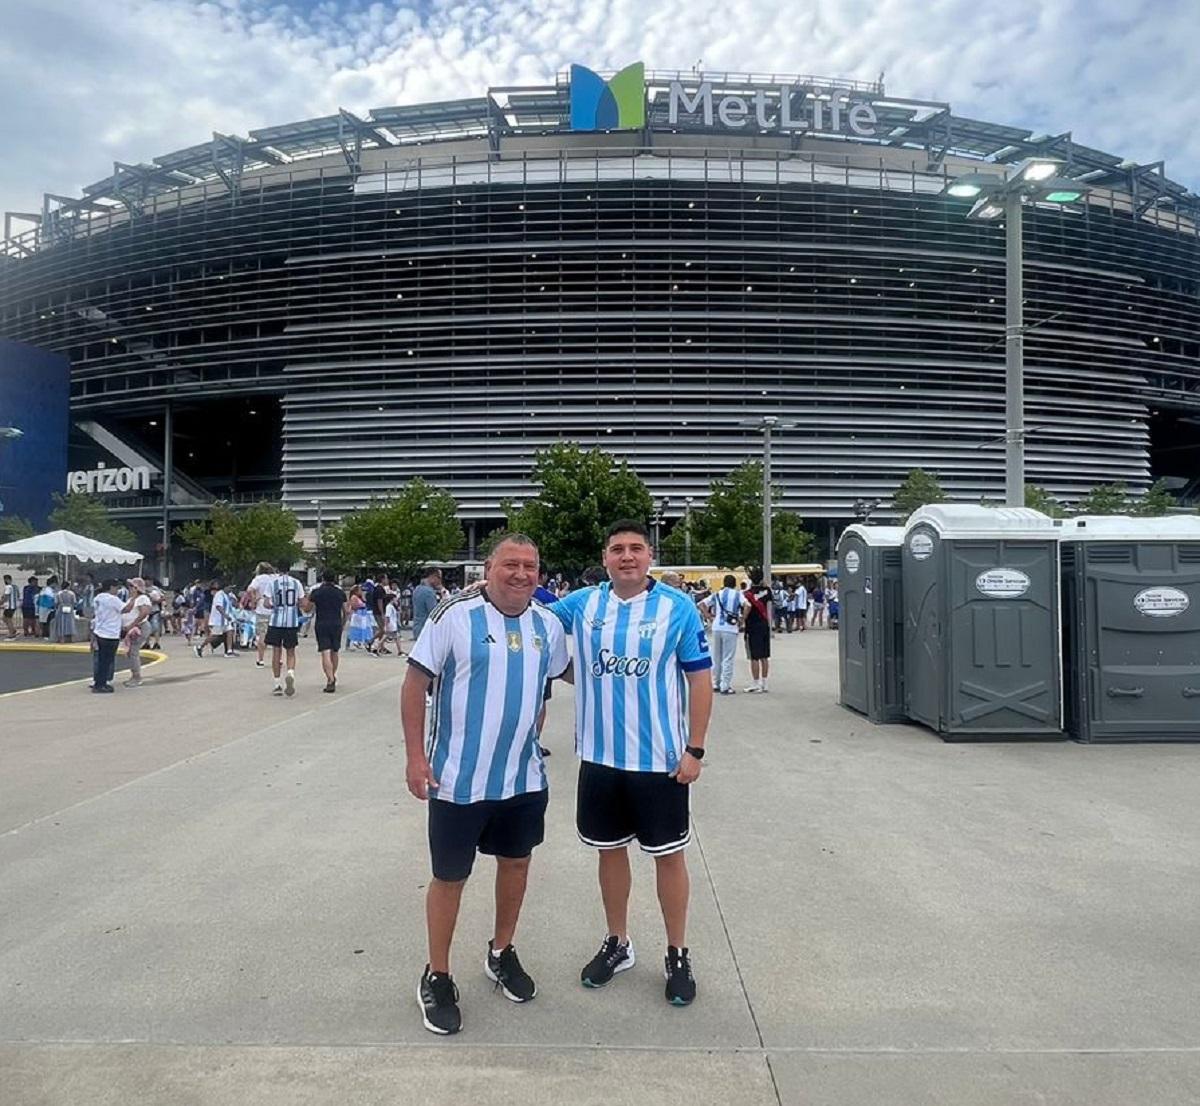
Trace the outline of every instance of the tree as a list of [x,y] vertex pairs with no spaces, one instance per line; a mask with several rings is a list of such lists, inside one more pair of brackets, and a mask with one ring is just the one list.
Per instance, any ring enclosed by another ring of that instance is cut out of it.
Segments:
[[[659,559],[660,563],[681,565],[688,563],[701,564],[711,563],[711,555],[707,545],[696,533],[697,511],[693,510],[678,520],[666,537],[660,542]],[[687,540],[689,528],[691,532],[691,541]]]
[[575,442],[560,442],[535,454],[532,479],[541,489],[537,497],[517,509],[509,500],[503,503],[510,530],[525,533],[537,543],[542,563],[573,573],[598,561],[609,524],[626,517],[645,522],[654,508],[651,496],[643,482],[624,460],[618,462],[612,455],[598,448],[585,450]]
[[50,528],[67,530],[95,540],[126,549],[133,549],[137,539],[130,529],[112,519],[107,508],[101,500],[85,493],[54,493],[53,499],[56,505],[49,515]]
[[296,516],[289,510],[273,504],[261,503],[236,511],[226,504],[217,502],[211,509],[207,520],[191,521],[177,528],[176,533],[185,544],[199,550],[232,580],[248,580],[257,562],[292,563],[299,559],[302,547],[295,539],[298,526]]
[[352,512],[326,530],[324,538],[328,549],[328,559],[333,566],[344,571],[360,568],[386,567],[396,570],[405,580],[415,576],[431,561],[446,560],[462,547],[465,537],[457,518],[458,504],[450,493],[417,477],[389,497],[373,499],[362,509]]
[[947,497],[935,475],[919,467],[909,471],[904,481],[893,495],[893,508],[900,517],[901,522],[906,521],[910,515],[922,506],[945,502]]
[[1130,503],[1124,483],[1109,483],[1095,486],[1074,505],[1073,513],[1077,515],[1116,515],[1128,513]]
[[1039,511],[1052,518],[1061,518],[1065,513],[1063,505],[1049,492],[1043,487],[1035,485],[1025,485],[1025,506]]
[[[708,500],[703,509],[692,513],[695,536],[713,564],[724,567],[761,565],[763,557],[762,531],[763,509],[762,491],[763,467],[760,461],[747,461],[735,468],[725,477],[712,480]],[[772,517],[772,560],[777,563],[800,562],[812,556],[813,536],[805,531],[800,517],[788,511],[774,511]],[[773,498],[779,491],[773,488]]]
[[1130,503],[1130,513],[1141,517],[1154,517],[1170,514],[1177,506],[1177,499],[1167,488],[1165,479],[1159,479],[1148,490],[1143,498]]
[[15,541],[34,536],[35,530],[31,523],[23,517],[14,515],[10,515],[0,518],[0,544]]

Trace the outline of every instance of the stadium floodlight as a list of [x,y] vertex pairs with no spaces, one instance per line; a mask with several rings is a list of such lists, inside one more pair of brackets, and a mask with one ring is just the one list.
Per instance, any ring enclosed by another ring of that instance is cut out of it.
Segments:
[[970,172],[955,177],[945,189],[945,193],[956,198],[972,199],[984,192],[1003,185],[1005,179],[994,173]]
[[1059,175],[1064,163],[1056,158],[1027,158],[1014,167],[1007,179],[977,172],[967,173],[955,178],[942,192],[949,197],[975,200],[967,215],[970,220],[991,222],[1003,219],[1005,228],[1005,505],[1011,507],[1025,506],[1025,453],[1023,336],[1023,209],[1026,202],[1064,204],[1077,202],[1090,190],[1088,185]]
[[1010,180],[1031,184],[1042,182],[1056,176],[1064,164],[1062,159],[1042,157],[1031,157],[1023,160],[1016,166],[1010,175]]

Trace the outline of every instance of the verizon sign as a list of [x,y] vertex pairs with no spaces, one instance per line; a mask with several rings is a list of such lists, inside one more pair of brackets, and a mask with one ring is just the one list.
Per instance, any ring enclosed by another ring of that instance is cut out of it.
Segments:
[[149,490],[151,470],[146,466],[107,468],[101,462],[95,469],[70,471],[67,475],[66,487],[68,492],[105,495]]

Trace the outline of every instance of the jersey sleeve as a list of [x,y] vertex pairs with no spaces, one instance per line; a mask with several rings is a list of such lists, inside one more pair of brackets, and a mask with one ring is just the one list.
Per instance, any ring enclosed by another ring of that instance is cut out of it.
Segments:
[[408,663],[419,669],[431,678],[436,678],[441,672],[449,655],[452,641],[452,625],[455,612],[447,611],[445,616],[437,619],[429,618],[423,627],[420,635],[410,651]]
[[676,653],[681,666],[685,672],[700,671],[711,668],[712,662],[707,639],[700,617],[694,606],[679,604],[681,627]]
[[581,609],[592,589],[586,588],[573,591],[566,596],[549,605],[547,609],[556,616],[566,631],[572,632],[576,615]]
[[570,662],[570,657],[567,645],[567,633],[560,626],[551,626],[551,650],[548,674],[551,678],[557,678],[564,673]]

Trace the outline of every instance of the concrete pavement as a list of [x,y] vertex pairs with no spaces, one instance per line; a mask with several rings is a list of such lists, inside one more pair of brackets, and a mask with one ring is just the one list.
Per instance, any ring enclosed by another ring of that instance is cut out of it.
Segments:
[[0,700],[0,1103],[26,1104],[502,1102],[658,1103],[703,1095],[719,1103],[1190,1104],[1200,1099],[1199,970],[1193,935],[1199,904],[1200,814],[1195,803],[1198,748],[1181,746],[945,745],[918,727],[877,727],[836,707],[835,635],[816,632],[777,638],[772,693],[718,699],[705,774],[694,795],[693,910],[689,937],[701,994],[692,1009],[670,1009],[662,999],[661,934],[649,861],[636,863],[632,931],[640,964],[599,993],[578,986],[578,970],[604,934],[591,856],[573,837],[570,689],[556,689],[548,731],[552,796],[547,842],[537,853],[518,945],[541,993],[523,1008],[496,995],[480,969],[490,925],[490,869],[482,860],[467,892],[455,949],[466,1026],[459,1038],[438,1041],[422,1029],[413,996],[424,957],[422,895],[427,876],[422,806],[406,795],[395,705],[401,662],[349,655],[337,696],[322,696],[316,658],[304,649],[297,697],[276,700],[250,658],[198,661],[172,643],[141,689],[100,698],[69,686]]

